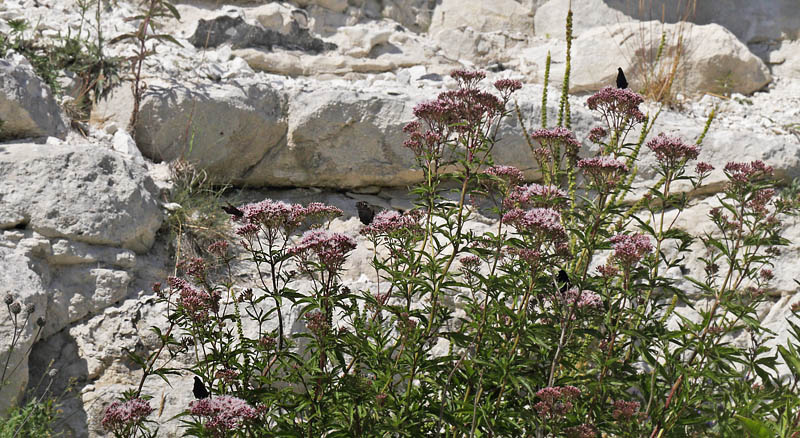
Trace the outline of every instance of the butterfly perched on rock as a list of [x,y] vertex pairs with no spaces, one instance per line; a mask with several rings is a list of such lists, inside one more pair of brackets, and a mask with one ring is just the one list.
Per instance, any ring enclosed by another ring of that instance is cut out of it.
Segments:
[[617,88],[622,89],[624,89],[628,87],[628,83],[622,68],[618,68],[618,72],[617,76],[616,81]]
[[197,376],[195,376],[194,379],[193,394],[196,399],[201,399],[208,398],[210,394],[203,383],[201,379]]
[[227,213],[238,218],[242,217],[244,214],[244,212],[238,208],[229,203],[228,202],[226,206],[221,206],[222,210],[223,210]]
[[363,201],[358,201],[356,205],[360,221],[365,225],[369,225],[373,220],[375,215],[375,211],[368,203]]

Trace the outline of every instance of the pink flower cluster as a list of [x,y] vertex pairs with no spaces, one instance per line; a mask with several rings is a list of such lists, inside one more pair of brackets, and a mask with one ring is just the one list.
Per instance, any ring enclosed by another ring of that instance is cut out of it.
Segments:
[[448,133],[451,129],[457,132],[466,132],[482,123],[500,114],[504,108],[502,101],[493,94],[472,88],[461,88],[456,90],[450,90],[440,93],[436,100],[419,103],[413,110],[413,114],[418,118],[426,122],[433,131],[443,135]]
[[564,430],[568,438],[596,438],[598,434],[597,428],[590,424],[581,424],[581,425],[570,427]]
[[471,269],[473,270],[479,267],[480,263],[480,258],[475,255],[465,255],[458,259],[464,269]]
[[199,280],[204,278],[206,270],[205,261],[201,258],[193,258],[185,259],[179,262],[177,267],[183,270],[186,275],[193,277]]
[[698,162],[695,168],[695,172],[700,175],[704,176],[711,172],[714,168],[712,165],[706,162]]
[[208,246],[207,251],[217,257],[224,257],[227,255],[228,247],[229,245],[227,241],[223,240],[219,240],[214,242]]
[[101,424],[106,430],[120,432],[132,425],[137,424],[144,420],[154,410],[145,399],[137,398],[122,403],[118,402],[112,403],[105,411]]
[[482,80],[486,78],[486,73],[482,71],[461,69],[457,69],[450,72],[450,76],[458,82],[462,88],[474,88]]
[[169,277],[168,282],[171,288],[179,292],[178,304],[186,313],[189,318],[196,322],[201,323],[207,320],[210,314],[218,312],[221,295],[220,291],[213,291],[210,293],[206,291],[198,289],[185,280],[177,277]]
[[613,256],[620,264],[625,269],[629,269],[636,265],[645,255],[653,250],[652,244],[647,236],[638,233],[632,235],[618,234],[610,239],[614,252]]
[[327,271],[332,273],[338,271],[344,263],[349,252],[356,248],[356,242],[350,237],[340,233],[331,233],[321,230],[308,230],[303,236],[299,244],[295,247],[290,249],[289,253],[300,258],[302,263],[304,261],[315,260],[324,266]]
[[[644,119],[644,114],[639,110],[639,106],[644,100],[642,96],[628,89],[621,89],[613,87],[605,87],[587,99],[587,104],[591,110],[598,110],[604,115],[618,119],[627,118],[641,123]],[[611,127],[613,129],[621,129],[620,125]]]
[[565,241],[567,237],[566,229],[561,222],[561,215],[558,211],[548,208],[535,208],[525,211],[517,208],[510,211],[503,216],[502,221],[513,225],[521,232],[532,234],[540,241],[549,241],[556,244]]
[[630,421],[636,414],[640,408],[640,403],[635,401],[629,402],[622,400],[617,400],[613,402],[613,409],[612,416],[615,420],[622,421]]
[[552,186],[544,186],[533,183],[527,185],[515,187],[504,201],[504,205],[507,209],[518,208],[552,208],[557,210],[567,206],[567,193],[562,190]]
[[524,179],[522,172],[517,168],[512,166],[496,165],[487,169],[482,173],[493,176],[503,181],[507,187],[514,187],[521,183]]
[[503,100],[508,100],[511,94],[518,90],[522,88],[522,84],[520,80],[505,79],[501,79],[494,82],[494,86],[501,94]]
[[205,429],[212,433],[215,436],[226,436],[227,431],[232,431],[238,429],[243,422],[258,419],[258,410],[248,405],[246,401],[232,396],[223,395],[194,401],[190,403],[190,411],[192,415],[203,417],[207,417],[208,421],[204,425]]
[[423,232],[420,222],[422,214],[422,210],[411,210],[402,214],[397,211],[391,210],[384,210],[377,214],[370,225],[363,227],[360,232],[363,235],[373,236],[382,235],[396,235],[400,234],[409,235],[419,235]]
[[661,132],[659,135],[649,141],[647,145],[656,155],[658,162],[666,169],[676,170],[684,165],[687,161],[696,159],[699,155],[699,148],[695,145],[685,143],[681,138],[677,137],[668,136]]
[[306,326],[310,332],[319,338],[321,338],[328,334],[331,328],[326,317],[322,312],[318,311],[313,311],[315,312],[310,312],[305,315],[306,322]]
[[776,194],[775,190],[771,188],[757,190],[750,200],[746,202],[746,207],[754,213],[757,217],[762,218],[766,217],[769,213],[768,205],[772,200]]
[[276,230],[281,228],[288,233],[300,226],[305,220],[316,219],[333,218],[341,215],[342,211],[338,208],[320,203],[311,203],[305,207],[299,204],[288,204],[282,201],[275,201],[266,199],[260,202],[248,204],[238,208],[244,213],[241,217],[231,216],[231,220],[244,224],[235,232],[240,235],[253,235],[260,229]]
[[562,387],[547,387],[537,391],[536,396],[542,400],[535,404],[534,408],[542,419],[550,419],[562,417],[574,408],[572,401],[577,399],[581,395],[581,391],[577,388],[573,386],[564,386]]
[[577,303],[577,309],[584,311],[594,311],[603,310],[604,306],[602,298],[595,292],[588,290],[579,291],[578,287],[573,287],[566,291],[564,299],[567,305],[571,305]]
[[773,172],[772,166],[768,166],[762,160],[758,160],[748,163],[729,162],[725,165],[724,170],[729,179],[729,189],[740,190],[743,186],[761,178],[771,176]]
[[607,130],[603,128],[598,126],[591,129],[589,135],[589,140],[594,143],[600,143],[607,135]]
[[622,176],[629,171],[628,166],[619,160],[609,156],[599,156],[578,161],[577,165],[593,183],[596,189],[602,192],[606,192],[616,186]]
[[554,154],[557,148],[564,147],[564,151],[569,154],[576,155],[578,150],[582,145],[577,141],[573,132],[566,128],[560,127],[556,127],[551,129],[539,129],[530,133],[530,138],[536,141],[542,146],[548,148],[550,152]]
[[615,276],[619,271],[616,267],[610,264],[607,264],[596,267],[597,271],[602,278],[609,279]]

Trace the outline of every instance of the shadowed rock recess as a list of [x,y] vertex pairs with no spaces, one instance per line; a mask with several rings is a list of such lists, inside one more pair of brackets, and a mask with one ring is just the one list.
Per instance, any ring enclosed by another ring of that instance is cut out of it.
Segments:
[[[448,73],[454,69],[489,70],[485,86],[498,79],[519,79],[524,85],[514,96],[523,120],[512,115],[498,127],[495,163],[517,166],[531,182],[541,177],[523,132],[541,127],[543,80],[547,54],[552,58],[545,111],[550,128],[558,118],[561,82],[566,69],[566,0],[407,0],[175,1],[181,20],[159,18],[154,29],[179,41],[151,40],[142,70],[144,89],[136,127],[126,130],[134,105],[126,63],[119,64],[123,82],[91,107],[91,117],[76,116],[75,106],[87,96],[54,93],[35,72],[42,59],[27,59],[9,47],[17,19],[32,24],[23,37],[55,52],[67,28],[96,43],[93,8],[82,18],[77,0],[0,0],[0,131],[0,298],[10,292],[22,306],[35,305],[31,318],[46,320],[38,339],[33,324],[24,329],[9,360],[20,365],[0,392],[0,413],[30,394],[40,394],[39,379],[55,367],[54,391],[70,390],[61,408],[63,437],[110,437],[100,423],[105,408],[141,379],[141,369],[126,352],[150,353],[160,345],[150,326],[166,327],[166,309],[156,305],[152,285],[173,273],[175,252],[187,255],[207,242],[175,239],[176,222],[183,220],[204,224],[190,231],[202,234],[207,213],[175,202],[189,177],[172,173],[183,161],[191,163],[194,194],[231,185],[232,203],[270,198],[294,202],[323,202],[342,208],[344,216],[333,221],[330,230],[351,235],[360,243],[347,262],[343,280],[352,290],[376,291],[378,283],[355,206],[360,201],[376,209],[409,209],[413,203],[407,189],[422,178],[403,131],[417,105],[457,86]],[[718,114],[701,148],[700,159],[715,166],[701,191],[679,183],[674,189],[688,193],[688,207],[675,224],[687,230],[706,222],[726,179],[722,170],[727,161],[764,160],[786,183],[800,176],[800,11],[797,0],[699,2],[696,11],[683,22],[679,11],[667,11],[667,24],[655,20],[660,16],[621,0],[572,0],[573,28],[568,105],[581,159],[597,153],[587,134],[603,120],[586,105],[588,95],[614,83],[618,68],[624,68],[631,90],[638,91],[672,73],[671,106],[648,102],[641,107],[651,115],[662,110],[650,136],[663,132],[696,141],[713,109]],[[778,336],[767,347],[786,342],[792,305],[800,301],[795,280],[800,277],[800,222],[788,220],[783,234],[794,243],[781,251],[768,294],[771,298],[758,317]],[[153,377],[142,387],[158,410],[159,436],[182,436],[180,421],[172,418],[185,410],[192,398],[192,374],[171,377],[172,388]],[[115,36],[139,31],[138,0],[118,0],[100,11],[104,59],[129,57],[135,50],[131,43],[105,44]],[[685,277],[703,278],[702,260],[708,251],[696,242],[685,262],[668,273],[693,300],[700,294]],[[634,189],[625,202],[637,202],[658,179],[654,152],[642,147]],[[0,315],[0,362],[9,356],[13,325]],[[290,332],[305,330],[299,310],[284,303],[285,325]],[[482,217],[466,226],[480,233],[497,227],[497,218]],[[72,72],[55,71],[64,91],[83,80]],[[253,267],[241,262],[237,279],[254,275]],[[174,367],[187,367],[195,357],[175,357]],[[654,1],[658,11],[672,2]],[[302,292],[312,288],[308,281],[299,283]]]

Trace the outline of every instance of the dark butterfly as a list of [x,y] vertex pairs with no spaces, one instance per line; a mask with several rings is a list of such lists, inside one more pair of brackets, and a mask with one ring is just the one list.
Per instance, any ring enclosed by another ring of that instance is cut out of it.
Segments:
[[557,278],[557,283],[559,284],[563,284],[560,289],[560,292],[564,293],[568,290],[571,285],[571,282],[567,273],[562,269],[560,269]]
[[238,218],[243,216],[244,212],[236,207],[232,205],[228,202],[226,206],[221,206],[222,210],[223,210],[227,213]]
[[193,394],[197,400],[201,399],[208,398],[210,394],[203,383],[201,379],[197,376],[195,376],[194,379]]
[[625,76],[623,71],[622,68],[618,68],[618,74],[616,80],[616,84],[617,88],[622,89],[624,89],[628,87],[628,83]]
[[374,209],[367,203],[363,201],[358,201],[356,205],[360,221],[365,225],[369,225],[373,221],[375,214]]

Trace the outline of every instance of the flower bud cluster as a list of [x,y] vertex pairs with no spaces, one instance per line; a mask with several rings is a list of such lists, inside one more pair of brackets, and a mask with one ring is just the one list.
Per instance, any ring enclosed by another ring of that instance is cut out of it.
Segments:
[[154,410],[145,399],[137,398],[122,403],[118,402],[112,403],[105,411],[101,424],[105,430],[121,432],[127,429],[132,425],[141,423]]
[[310,261],[315,261],[322,265],[327,272],[332,273],[338,272],[346,260],[347,255],[356,247],[355,240],[350,237],[340,233],[331,233],[321,230],[308,230],[302,237],[298,245],[290,249],[289,253],[299,258],[302,267],[304,264],[307,272],[314,271],[306,263]]
[[625,269],[629,269],[633,267],[643,258],[645,254],[650,253],[653,249],[652,243],[647,236],[638,233],[631,235],[620,234],[613,237],[609,240],[614,251],[613,256],[616,261]]
[[256,420],[259,415],[258,410],[250,406],[246,401],[236,397],[225,395],[212,397],[190,402],[190,413],[194,415],[207,418],[204,428],[217,436],[228,436],[227,433],[236,430],[241,426],[243,422]]
[[535,404],[534,408],[537,412],[540,418],[547,420],[559,418],[563,417],[573,409],[573,402],[581,395],[581,391],[577,388],[573,386],[565,386],[561,387],[547,387],[537,391],[536,395],[541,401]]

